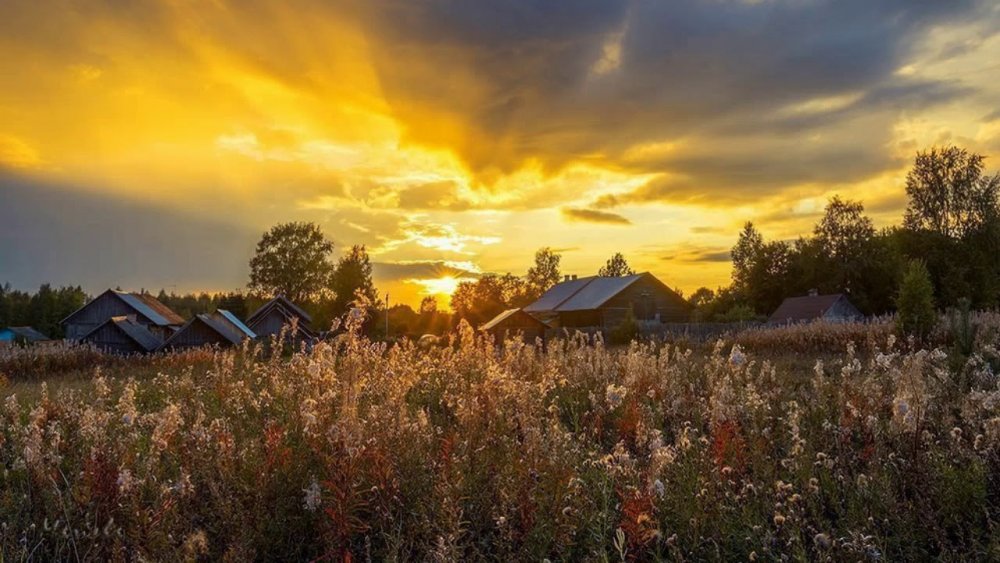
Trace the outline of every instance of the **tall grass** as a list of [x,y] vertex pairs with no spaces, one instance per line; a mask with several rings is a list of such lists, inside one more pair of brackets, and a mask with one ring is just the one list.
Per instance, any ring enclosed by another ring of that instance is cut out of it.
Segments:
[[0,414],[0,548],[3,560],[249,559],[496,560],[758,560],[783,558],[829,560],[1000,559],[1000,391],[995,371],[996,349],[985,344],[962,365],[969,385],[956,393],[947,352],[898,343],[890,334],[875,336],[868,353],[858,354],[848,341],[834,358],[793,364],[744,344],[721,342],[707,352],[638,343],[614,351],[576,339],[550,341],[546,354],[514,341],[497,348],[466,327],[446,347],[422,349],[407,343],[390,347],[352,335],[302,353],[264,357],[254,348],[212,354],[201,368],[165,356],[159,375],[140,380],[97,372],[84,387],[51,393],[44,387],[31,402],[8,396]]

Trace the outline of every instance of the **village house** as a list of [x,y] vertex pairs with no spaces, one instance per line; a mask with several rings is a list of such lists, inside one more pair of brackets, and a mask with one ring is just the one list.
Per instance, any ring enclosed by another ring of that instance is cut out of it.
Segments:
[[185,322],[183,318],[148,293],[131,293],[109,289],[61,321],[65,329],[66,338],[70,340],[80,340],[114,317],[125,317],[135,324],[143,327],[161,342],[169,337]]
[[311,327],[312,320],[310,315],[283,296],[279,295],[262,306],[247,318],[245,325],[255,334],[259,337],[264,338],[279,334],[286,325],[296,324],[296,334],[289,336],[294,340],[313,340],[316,336]]
[[148,353],[156,351],[161,346],[163,341],[144,324],[136,321],[134,317],[121,315],[109,318],[78,340],[92,344],[101,351],[118,354],[125,354]]
[[689,303],[649,272],[624,277],[605,277],[597,276],[582,278],[571,277],[547,290],[538,300],[523,308],[524,312],[554,328],[581,328],[594,327],[604,329],[612,329],[619,326],[630,312],[639,323],[654,324],[673,322],[688,322],[692,308]]
[[209,345],[216,345],[222,347],[238,346],[246,340],[256,339],[256,334],[234,315],[226,310],[219,309],[210,314],[198,314],[165,341],[162,349],[177,349],[194,348]]
[[545,339],[545,332],[548,325],[518,308],[513,308],[500,313],[493,319],[481,326],[480,330],[492,335],[495,342],[500,343],[516,335],[520,335],[526,343],[533,343],[538,338]]
[[31,327],[8,327],[0,331],[0,345],[8,345],[12,344],[27,345],[36,344],[51,341],[48,337]]
[[768,324],[792,324],[803,323],[821,320],[829,322],[844,322],[863,318],[863,314],[850,302],[845,294],[837,294],[819,295],[814,291],[805,296],[786,298],[768,319]]

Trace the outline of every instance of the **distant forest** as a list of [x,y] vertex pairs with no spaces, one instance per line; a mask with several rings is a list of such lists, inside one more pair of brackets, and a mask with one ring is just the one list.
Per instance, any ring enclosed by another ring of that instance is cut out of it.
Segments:
[[[878,315],[894,311],[903,273],[916,261],[926,268],[936,308],[945,309],[966,302],[976,310],[1000,306],[1000,174],[986,175],[983,156],[952,146],[918,152],[906,179],[907,205],[900,225],[877,230],[860,202],[833,196],[811,234],[792,241],[766,241],[753,223],[746,223],[732,251],[732,284],[713,290],[703,286],[686,298],[695,306],[693,321],[730,322],[765,318],[786,298],[816,290],[822,293],[845,293],[865,315]],[[374,337],[383,334],[385,309],[372,282],[370,260],[364,246],[354,246],[336,263],[329,258],[334,246],[314,223],[285,223],[264,234],[251,261],[248,292],[178,295],[159,290],[158,299],[185,318],[223,308],[244,319],[265,301],[264,295],[285,294],[312,314],[315,328],[325,329],[360,301],[371,312],[365,330]],[[435,298],[425,297],[417,311],[403,303],[388,310],[390,332],[395,335],[441,334],[463,318],[477,326],[508,308],[525,306],[561,280],[560,255],[547,247],[538,250],[526,276],[490,274],[460,284],[451,299],[451,314],[440,311]],[[63,336],[59,321],[83,305],[88,297],[79,286],[54,289],[46,283],[35,293],[13,290],[9,284],[0,287],[0,326],[32,326],[54,339]],[[622,254],[614,254],[596,275],[622,276],[634,273]]]

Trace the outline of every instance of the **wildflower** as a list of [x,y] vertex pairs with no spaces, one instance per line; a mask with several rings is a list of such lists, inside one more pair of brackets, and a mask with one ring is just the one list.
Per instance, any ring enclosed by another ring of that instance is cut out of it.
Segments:
[[322,503],[320,486],[314,478],[308,487],[301,490],[305,493],[304,500],[304,508],[313,513]]
[[782,514],[778,513],[776,513],[773,518],[773,521],[776,526],[781,527],[784,523],[786,519],[785,518]]
[[627,393],[627,389],[623,386],[618,386],[610,383],[606,388],[606,399],[609,405],[612,410],[616,409],[623,401]]
[[665,485],[660,479],[656,479],[653,484],[653,488],[656,495],[662,499],[665,495]]
[[132,489],[135,485],[135,481],[131,472],[129,469],[125,468],[120,471],[117,480],[117,485],[120,493],[126,493]]
[[831,544],[830,538],[827,534],[821,533],[817,533],[813,539],[814,544],[818,549],[822,549],[824,550],[829,548]]
[[746,361],[746,357],[738,345],[734,345],[731,351],[729,358],[729,364],[734,367],[738,367],[743,365]]
[[958,427],[954,427],[950,432],[951,438],[955,441],[957,442],[961,440],[962,434],[962,429]]

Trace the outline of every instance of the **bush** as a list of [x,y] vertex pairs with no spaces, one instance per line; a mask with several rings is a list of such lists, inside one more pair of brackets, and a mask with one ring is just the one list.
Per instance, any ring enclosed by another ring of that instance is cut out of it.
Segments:
[[915,260],[910,262],[902,280],[896,302],[897,310],[897,328],[904,335],[916,337],[920,339],[927,337],[934,328],[937,317],[934,306],[933,287],[928,270],[923,262]]
[[639,326],[637,320],[631,307],[626,312],[622,322],[609,333],[609,342],[613,344],[627,344],[633,341],[639,335]]

